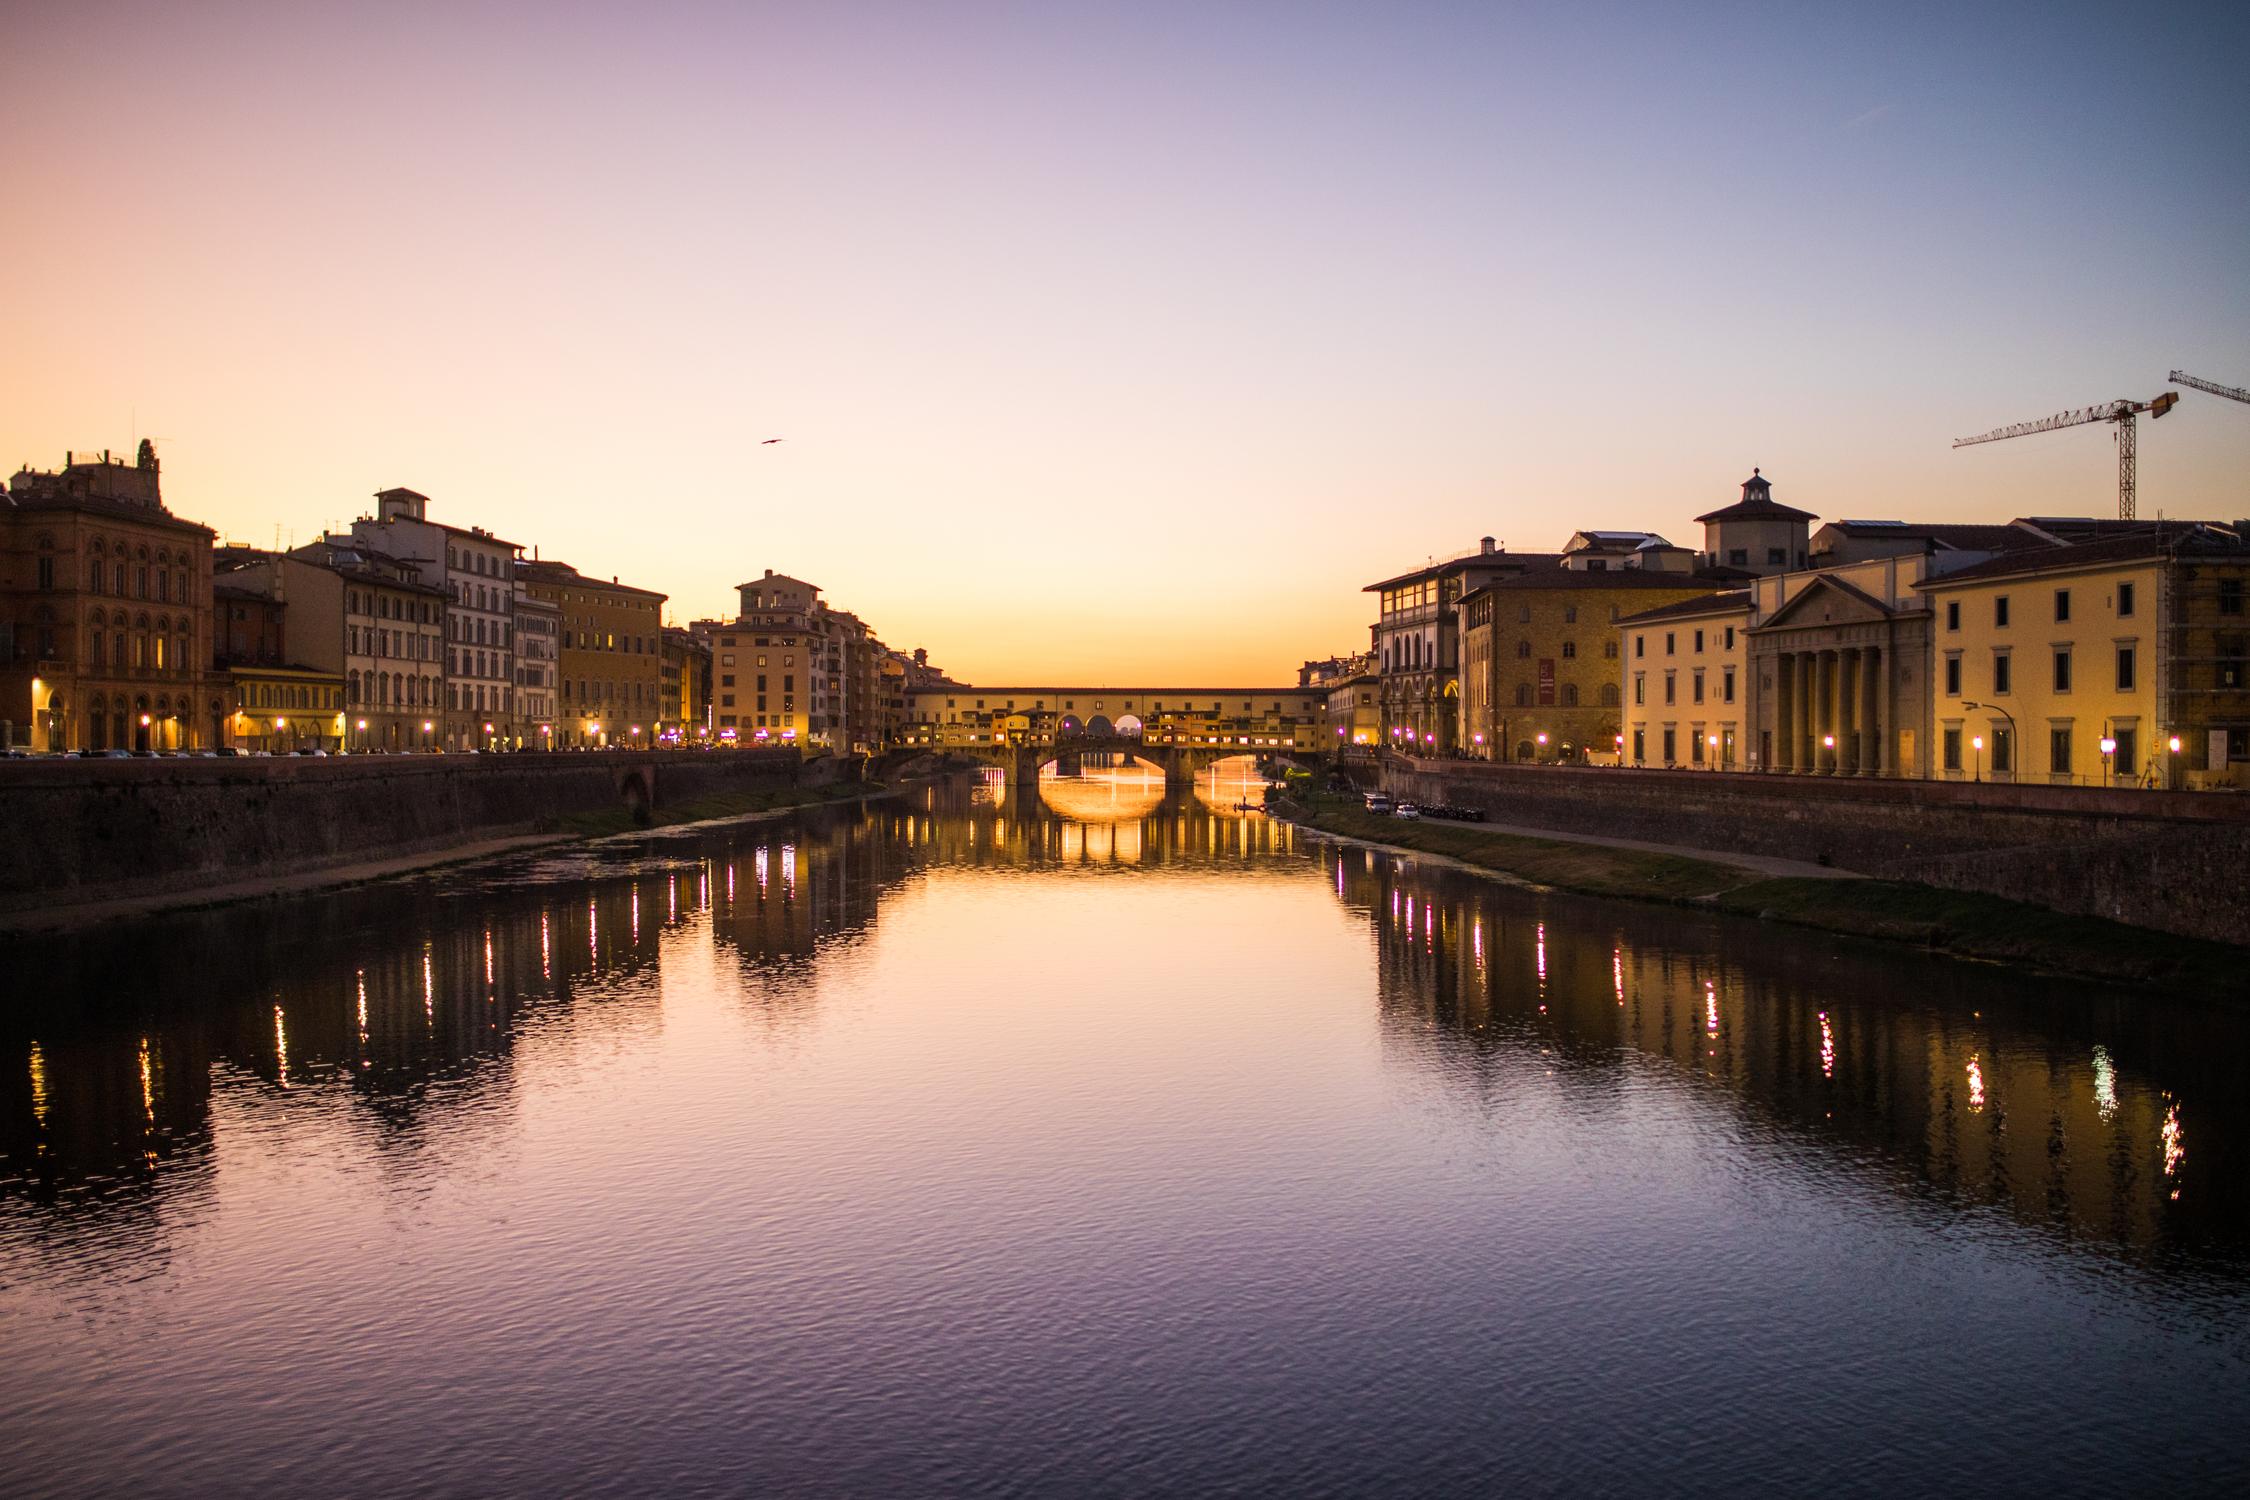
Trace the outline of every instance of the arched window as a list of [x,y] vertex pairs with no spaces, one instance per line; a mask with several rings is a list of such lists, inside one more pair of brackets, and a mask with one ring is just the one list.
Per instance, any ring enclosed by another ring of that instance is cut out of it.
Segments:
[[104,585],[104,565],[97,556],[89,565],[89,578],[88,587],[91,592],[100,593]]
[[1520,659],[1528,659],[1531,654],[1531,643],[1525,639],[1519,639],[1516,644],[1516,656]]
[[348,671],[346,689],[348,706],[357,707],[361,701],[360,675],[356,668]]
[[1602,690],[1602,704],[1606,707],[1618,707],[1620,702],[1620,690],[1617,683],[1605,683]]
[[1562,702],[1565,707],[1575,707],[1579,705],[1579,689],[1576,683],[1565,683],[1562,688]]
[[112,593],[119,597],[125,597],[127,593],[127,564],[120,559],[112,565],[113,584]]
[[1519,707],[1525,707],[1530,706],[1531,698],[1531,690],[1528,684],[1518,683],[1515,690],[1515,704]]

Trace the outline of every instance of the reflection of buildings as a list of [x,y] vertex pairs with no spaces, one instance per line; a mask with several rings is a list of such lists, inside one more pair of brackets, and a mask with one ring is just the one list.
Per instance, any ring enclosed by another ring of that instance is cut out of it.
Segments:
[[2006,1209],[2017,1220],[2067,1235],[2143,1249],[2165,1242],[2239,1252],[2249,1230],[2239,1200],[2209,1188],[2238,1172],[2244,1106],[2228,1058],[2176,1029],[2123,1025],[2109,1008],[2074,1011],[2039,982],[1895,953],[1882,964],[1838,968],[1828,943],[1761,945],[1760,930],[1639,909],[1626,927],[1612,904],[1537,895],[1350,847],[1316,850],[1330,888],[1371,923],[1377,939],[1378,1002],[1388,1036],[1405,1055],[1435,1054],[1449,1070],[1494,1073],[1534,1046],[1554,1088],[1592,1105],[1615,1100],[1619,1073],[1659,1065],[1673,1078],[1720,1088],[1783,1133],[1764,1149],[1820,1151],[1890,1179],[1911,1197],[1931,1192]]

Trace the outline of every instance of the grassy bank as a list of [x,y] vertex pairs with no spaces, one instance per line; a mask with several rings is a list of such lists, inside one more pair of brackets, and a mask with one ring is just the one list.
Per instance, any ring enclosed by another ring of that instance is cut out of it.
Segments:
[[592,837],[681,824],[859,800],[885,792],[882,783],[867,782],[808,787],[792,786],[718,793],[653,808],[647,824],[637,824],[629,810],[621,806],[559,817],[555,821],[555,832],[582,837]]
[[1325,796],[1299,799],[1300,819],[1307,827],[1405,850],[1434,854],[1552,888],[1582,894],[1700,905],[1824,931],[1906,943],[1958,956],[2092,978],[2250,998],[2250,951],[1984,895],[1892,881],[1768,878],[1712,860],[1489,832],[1472,825],[1437,821],[1407,822],[1367,813],[1358,802]]

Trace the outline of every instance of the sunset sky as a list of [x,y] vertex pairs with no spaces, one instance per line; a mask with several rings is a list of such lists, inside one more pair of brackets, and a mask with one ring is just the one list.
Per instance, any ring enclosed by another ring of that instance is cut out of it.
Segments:
[[[1285,682],[1302,658],[1366,646],[1367,582],[1495,535],[1513,549],[1553,549],[1577,526],[1649,527],[1685,544],[1756,463],[1785,501],[1822,514],[1956,520],[2115,512],[2113,440],[2103,425],[1954,452],[1952,438],[2120,396],[2153,397],[2173,367],[2250,386],[2250,6],[1247,4],[13,5],[1,9],[0,465],[54,467],[65,451],[159,440],[171,508],[243,541],[307,540],[394,484],[431,494],[438,514],[671,595],[676,620],[732,610],[732,585],[769,567],[810,579],[885,635],[972,680]],[[2250,407],[2192,393],[2141,438],[2142,514],[2250,516]]]

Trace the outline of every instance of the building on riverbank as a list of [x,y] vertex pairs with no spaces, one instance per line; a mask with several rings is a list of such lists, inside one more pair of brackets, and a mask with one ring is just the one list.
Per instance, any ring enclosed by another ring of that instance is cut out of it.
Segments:
[[520,561],[517,569],[529,597],[558,609],[559,632],[556,748],[592,748],[613,745],[650,745],[656,742],[659,721],[666,717],[662,691],[662,593],[585,575],[566,563],[534,559]]
[[103,454],[69,453],[58,471],[21,470],[0,493],[0,743],[46,752],[84,748],[172,749],[207,747],[219,741],[225,712],[212,675],[212,530],[172,514],[162,503],[160,469],[152,443],[143,440],[131,465]]
[[422,566],[367,547],[346,533],[293,549],[278,563],[290,608],[291,649],[307,664],[340,674],[344,685],[347,749],[399,752],[431,749],[437,742],[437,719],[444,689],[447,594],[422,578]]
[[2076,544],[2016,550],[1916,583],[1934,616],[1936,774],[1947,779],[1981,779],[2197,789],[2250,786],[2250,561],[2240,530],[2208,523],[2159,521]]
[[421,580],[442,589],[447,599],[443,700],[433,718],[439,743],[448,750],[490,748],[512,742],[517,732],[513,653],[515,565],[520,548],[482,528],[459,527],[429,519],[429,497],[396,486],[376,493],[377,514],[355,520],[349,536],[358,544],[419,565]]
[[519,567],[513,602],[517,725],[516,748],[554,750],[560,715],[560,663],[562,610],[557,602],[537,595],[522,576]]
[[1624,662],[1618,753],[1621,765],[1741,769],[1750,750],[1743,733],[1748,711],[1747,639],[1754,597],[1749,589],[1731,589],[1675,602],[1622,617],[1616,635]]
[[1617,623],[1626,613],[1708,597],[1719,585],[1682,571],[1640,568],[1588,569],[1562,565],[1529,568],[1495,578],[1460,599],[1459,721],[1454,735],[1461,754],[1484,760],[1556,761],[1615,755],[1622,734]]

